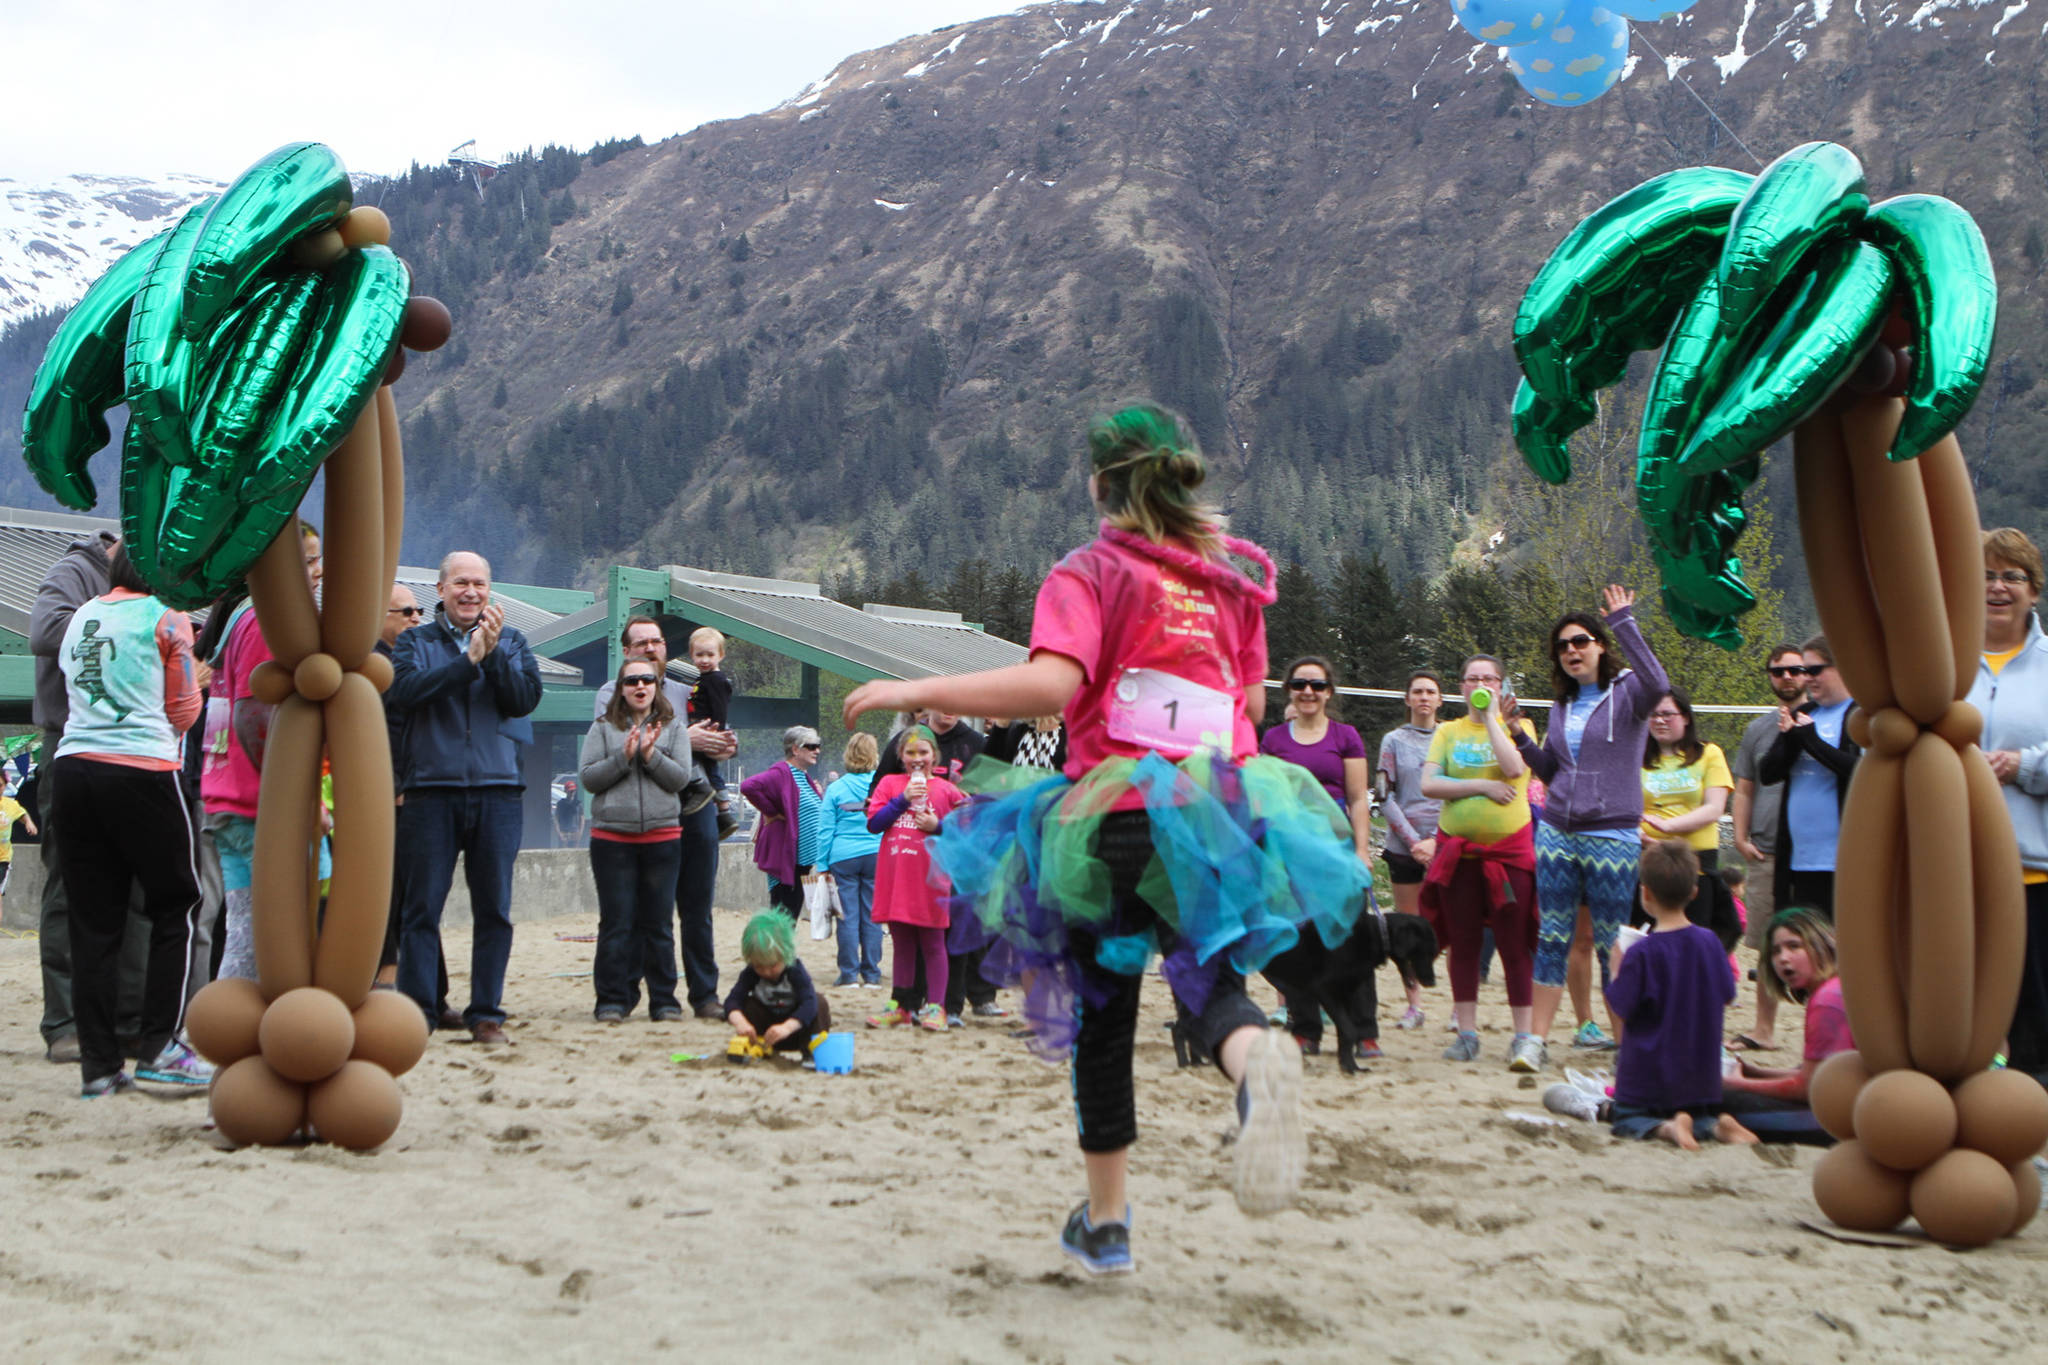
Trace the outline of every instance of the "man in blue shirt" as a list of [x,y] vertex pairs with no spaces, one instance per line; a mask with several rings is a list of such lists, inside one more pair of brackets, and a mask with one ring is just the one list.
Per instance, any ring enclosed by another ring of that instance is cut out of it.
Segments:
[[1841,805],[1861,750],[1845,732],[1846,718],[1853,703],[1824,635],[1816,635],[1802,645],[1810,702],[1796,709],[1784,705],[1779,710],[1779,736],[1759,765],[1758,776],[1763,783],[1786,782],[1779,837],[1773,901],[1778,910],[1801,906],[1816,908],[1831,917]]
[[394,679],[384,701],[403,727],[404,770],[397,777],[405,801],[399,809],[396,846],[401,920],[398,985],[434,1024],[440,919],[458,855],[463,858],[474,923],[470,1004],[462,1016],[477,1043],[504,1043],[502,993],[512,939],[509,891],[522,828],[520,749],[534,738],[528,717],[541,701],[539,668],[521,632],[504,624],[502,609],[490,601],[491,567],[479,554],[457,551],[444,558],[438,581],[440,605],[431,620],[398,636],[393,646]]

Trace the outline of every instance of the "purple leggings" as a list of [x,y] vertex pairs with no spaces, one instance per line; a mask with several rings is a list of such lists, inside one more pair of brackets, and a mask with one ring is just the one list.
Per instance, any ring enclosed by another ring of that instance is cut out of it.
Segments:
[[927,1001],[938,1002],[945,1000],[948,976],[947,929],[942,926],[923,926],[894,922],[888,924],[892,947],[891,980],[899,995],[913,988],[917,979],[916,965],[919,955],[923,958]]

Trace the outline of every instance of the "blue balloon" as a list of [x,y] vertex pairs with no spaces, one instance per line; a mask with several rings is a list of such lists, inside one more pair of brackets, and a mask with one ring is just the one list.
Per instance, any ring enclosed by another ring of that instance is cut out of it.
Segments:
[[1454,16],[1472,35],[1496,46],[1512,47],[1535,42],[1560,21],[1567,7],[1567,0],[1451,0]]
[[1546,26],[1545,34],[1533,42],[1513,48],[1507,61],[1519,84],[1538,100],[1559,107],[1576,107],[1599,97],[1620,80],[1629,52],[1628,24],[1619,14],[1601,6],[1572,4],[1560,22]]

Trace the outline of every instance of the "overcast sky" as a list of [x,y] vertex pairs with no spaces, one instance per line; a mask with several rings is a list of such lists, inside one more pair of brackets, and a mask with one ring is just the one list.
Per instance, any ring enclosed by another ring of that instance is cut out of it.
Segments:
[[1024,0],[503,0],[492,3],[398,0],[363,5],[215,0],[5,0],[0,13],[0,176],[36,182],[72,172],[154,175],[177,171],[224,181],[284,141],[315,139],[331,144],[354,171],[391,173],[415,161],[433,163],[470,138],[491,155],[554,142],[582,149],[601,139],[638,134],[650,143],[705,122],[765,110],[827,74],[841,58],[943,25],[1021,9]]

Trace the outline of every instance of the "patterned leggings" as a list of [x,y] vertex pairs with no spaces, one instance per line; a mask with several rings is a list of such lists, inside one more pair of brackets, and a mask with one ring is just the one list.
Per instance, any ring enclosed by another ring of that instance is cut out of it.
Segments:
[[1536,883],[1539,908],[1539,923],[1533,975],[1537,985],[1556,987],[1565,985],[1567,960],[1576,925],[1578,906],[1588,906],[1604,990],[1607,958],[1619,928],[1628,921],[1634,898],[1641,850],[1639,841],[1565,833],[1539,822],[1536,833]]

